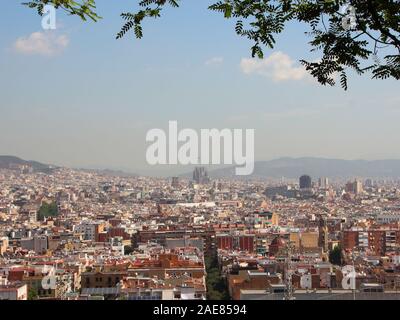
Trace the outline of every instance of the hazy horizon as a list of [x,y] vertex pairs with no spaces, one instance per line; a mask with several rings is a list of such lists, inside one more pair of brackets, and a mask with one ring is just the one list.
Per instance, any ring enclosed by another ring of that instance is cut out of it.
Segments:
[[[70,166],[60,163],[51,163],[34,159],[20,157],[16,155],[0,154],[0,157],[10,156],[19,158],[23,160],[39,162],[43,164],[50,165],[78,170],[97,170],[101,171],[103,170],[120,171],[129,174],[136,174],[142,176],[163,177],[190,175],[194,168],[201,166],[206,167],[208,171],[213,171],[223,169],[234,168],[236,165],[214,165],[210,164],[206,165],[162,165],[148,166],[144,168],[133,168],[115,167],[108,165],[100,165]],[[311,156],[299,157],[281,156],[273,159],[257,160],[256,159],[255,164],[259,163],[289,159],[296,160],[313,159],[322,160],[345,161],[361,161],[365,162],[384,161],[400,161],[400,159],[347,159],[320,157]]]

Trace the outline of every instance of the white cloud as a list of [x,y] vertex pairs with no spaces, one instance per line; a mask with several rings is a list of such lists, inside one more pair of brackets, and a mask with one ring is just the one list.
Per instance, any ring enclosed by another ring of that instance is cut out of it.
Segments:
[[258,74],[266,77],[271,79],[276,82],[286,81],[293,80],[302,80],[310,77],[308,73],[303,66],[296,66],[296,63],[286,54],[282,52],[278,51],[273,53],[268,57],[264,59],[255,59],[243,58],[241,61],[240,66],[243,73],[248,74]]
[[56,54],[60,53],[67,47],[69,43],[69,39],[67,35],[58,35],[51,31],[47,32],[35,32],[25,37],[21,37],[16,40],[13,47],[15,51],[22,54],[35,55],[52,56]]
[[206,61],[205,60],[205,65],[208,66],[218,66],[222,64],[223,64],[224,60],[224,58],[222,57],[215,57],[211,58]]

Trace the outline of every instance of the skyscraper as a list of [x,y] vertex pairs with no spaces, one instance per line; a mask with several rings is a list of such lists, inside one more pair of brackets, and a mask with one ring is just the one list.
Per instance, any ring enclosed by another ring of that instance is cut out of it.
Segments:
[[371,179],[366,179],[365,184],[366,187],[369,188],[374,186],[375,184],[375,182]]
[[356,195],[360,194],[364,191],[363,190],[362,182],[358,180],[353,181],[355,182],[348,182],[345,187],[345,191],[349,193],[352,193]]
[[311,189],[312,185],[312,181],[311,177],[307,175],[304,175],[299,178],[300,189]]
[[319,178],[319,183],[318,183],[320,188],[325,189],[329,186],[329,182],[328,178],[324,177],[320,177],[322,178]]

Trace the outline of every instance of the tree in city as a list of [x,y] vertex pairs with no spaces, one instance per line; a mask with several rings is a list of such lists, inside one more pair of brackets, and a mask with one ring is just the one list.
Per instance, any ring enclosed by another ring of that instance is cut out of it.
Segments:
[[44,221],[46,217],[47,218],[50,217],[54,217],[58,215],[58,208],[57,203],[53,202],[49,204],[49,203],[44,202],[38,211],[37,216],[37,220],[40,221]]
[[[207,7],[212,11],[220,13],[227,19],[235,19],[235,30],[238,35],[252,41],[251,50],[252,57],[264,58],[264,48],[274,48],[276,43],[276,36],[284,32],[288,22],[305,23],[309,28],[307,34],[310,38],[310,52],[320,52],[320,58],[314,61],[300,61],[312,76],[323,85],[335,85],[338,78],[342,87],[347,91],[347,74],[350,69],[360,75],[369,72],[372,79],[400,79],[400,0],[220,0]],[[178,8],[184,0],[138,0],[139,8],[135,11],[122,13],[123,25],[115,38],[119,39],[132,31],[137,38],[143,38],[142,22],[147,18],[160,18],[164,8],[168,6]],[[96,12],[96,0],[33,0],[23,4],[37,10],[39,14],[43,14],[44,5],[50,4],[84,20],[90,19],[97,22],[100,18]]]
[[125,255],[129,255],[134,252],[134,248],[130,245],[125,245],[124,247],[124,251]]
[[32,287],[30,287],[28,291],[28,295],[27,299],[30,300],[34,300],[38,299],[38,292],[36,288]]
[[342,265],[342,250],[340,246],[338,245],[339,246],[335,246],[329,253],[329,260],[332,264],[337,265]]
[[220,272],[218,263],[217,252],[215,251],[208,255],[205,259],[205,264],[207,276],[206,277],[207,299],[212,300],[229,300],[230,298],[225,279],[221,277],[221,273]]

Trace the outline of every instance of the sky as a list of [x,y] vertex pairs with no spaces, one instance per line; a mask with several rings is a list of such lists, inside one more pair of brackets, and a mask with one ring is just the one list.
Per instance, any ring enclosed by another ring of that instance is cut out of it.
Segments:
[[206,9],[212,1],[183,1],[181,8],[167,10],[161,19],[149,21],[144,24],[144,38],[138,41],[131,33],[121,40],[114,39],[122,24],[120,13],[137,9],[134,0],[111,1],[97,0],[97,12],[104,18],[96,23],[82,21],[76,17],[57,12],[57,30],[44,31],[41,27],[41,18],[32,10],[20,5],[20,1],[8,1],[2,4],[0,21],[0,153],[62,166],[122,169],[127,171],[159,175],[185,170],[180,167],[161,166],[151,167],[146,164],[146,133],[153,128],[168,129],[168,121],[177,120],[179,129],[226,128],[255,129],[255,160],[266,160],[282,157],[300,157],[309,156],[346,159],[400,159],[400,125],[400,103],[399,82],[392,80],[380,81],[354,75],[349,76],[349,89],[346,93],[339,87],[323,87],[310,78],[299,63],[300,59],[318,60],[318,54],[310,54],[305,25],[289,24],[285,32],[277,38],[277,46],[272,50],[266,50],[264,60],[251,60],[251,43],[235,34],[234,22]]

